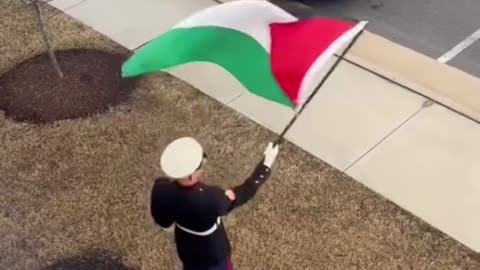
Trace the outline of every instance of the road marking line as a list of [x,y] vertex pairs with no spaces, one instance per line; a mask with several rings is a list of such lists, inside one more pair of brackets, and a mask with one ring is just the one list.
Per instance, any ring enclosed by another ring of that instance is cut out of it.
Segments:
[[449,61],[453,58],[472,44],[477,40],[480,39],[480,29],[478,29],[478,30],[465,39],[443,55],[437,59],[440,62],[445,63]]

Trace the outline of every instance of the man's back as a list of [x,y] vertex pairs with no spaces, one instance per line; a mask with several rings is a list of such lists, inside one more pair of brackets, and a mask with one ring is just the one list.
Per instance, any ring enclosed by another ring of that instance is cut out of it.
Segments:
[[157,179],[152,192],[152,203],[151,207],[152,215],[157,223],[163,222],[168,219],[167,223],[176,224],[175,229],[175,239],[179,256],[182,261],[186,266],[190,264],[197,266],[217,264],[229,258],[231,251],[231,247],[224,226],[220,219],[222,215],[222,210],[230,204],[223,191],[219,188],[215,186],[210,186],[199,182],[192,186],[183,186],[176,182],[165,179]]

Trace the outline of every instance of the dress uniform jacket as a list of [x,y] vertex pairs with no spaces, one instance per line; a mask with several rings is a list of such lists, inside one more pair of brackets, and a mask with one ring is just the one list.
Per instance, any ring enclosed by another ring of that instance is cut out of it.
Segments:
[[227,215],[234,209],[243,205],[254,197],[261,185],[270,177],[271,169],[261,163],[256,166],[252,174],[240,185],[232,188],[236,196],[234,202],[225,195],[225,190],[217,186],[209,185],[199,182],[192,186],[183,186],[176,182],[164,177],[156,179],[152,192],[151,201],[151,214],[156,223],[165,229],[174,226],[175,240],[178,254],[184,266],[205,267],[216,265],[225,261],[231,256],[231,246],[226,232],[220,217]]

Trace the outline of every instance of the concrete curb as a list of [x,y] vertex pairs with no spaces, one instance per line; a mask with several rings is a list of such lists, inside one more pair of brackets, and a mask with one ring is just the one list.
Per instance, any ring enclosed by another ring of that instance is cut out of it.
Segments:
[[437,61],[408,48],[402,46],[370,32],[366,31],[346,55],[346,59],[368,70],[393,81],[415,92],[449,108],[466,117],[480,124],[480,78],[475,77],[460,70]]

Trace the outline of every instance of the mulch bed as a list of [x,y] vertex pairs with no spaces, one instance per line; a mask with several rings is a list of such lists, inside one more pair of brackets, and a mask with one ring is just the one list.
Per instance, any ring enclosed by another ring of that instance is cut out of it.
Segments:
[[47,123],[60,120],[79,118],[102,112],[126,99],[135,87],[135,81],[131,79],[121,79],[121,65],[129,56],[122,54],[118,54],[92,49],[76,49],[56,52],[57,59],[65,77],[60,78],[54,70],[47,54],[42,54],[29,59],[15,67],[0,78],[0,109],[5,111],[6,116],[19,121],[25,121],[35,123]]

